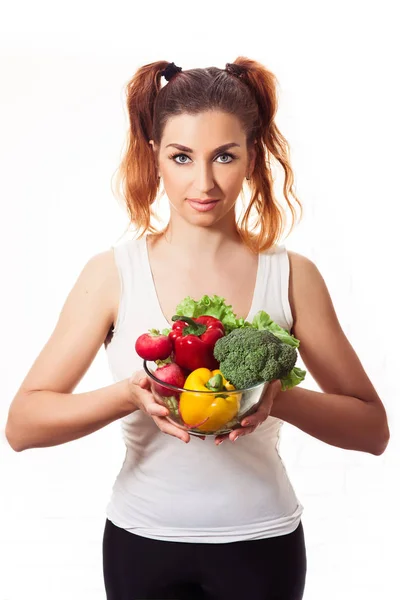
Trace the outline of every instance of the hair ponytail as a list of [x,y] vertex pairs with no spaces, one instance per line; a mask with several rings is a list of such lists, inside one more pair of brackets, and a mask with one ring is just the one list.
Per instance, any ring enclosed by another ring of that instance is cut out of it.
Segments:
[[151,215],[157,219],[157,215],[151,211],[151,207],[157,196],[159,184],[152,146],[148,143],[152,136],[154,106],[156,98],[161,88],[161,74],[169,61],[161,61],[140,67],[126,86],[126,97],[130,126],[127,135],[125,153],[118,169],[114,190],[116,197],[121,200],[127,209],[131,223],[135,224],[141,229],[140,236],[147,231],[155,234],[159,231],[151,225]]
[[238,66],[241,73],[240,77],[251,89],[258,106],[258,123],[254,123],[254,136],[257,142],[256,147],[256,161],[252,179],[250,186],[252,193],[250,201],[241,220],[238,225],[238,229],[244,240],[248,240],[248,234],[251,230],[250,221],[253,212],[259,215],[254,228],[259,228],[259,234],[252,238],[256,251],[266,250],[279,241],[286,225],[286,216],[283,208],[276,199],[274,192],[274,180],[271,165],[271,159],[275,159],[281,166],[284,172],[284,182],[283,193],[292,216],[292,223],[288,235],[292,231],[296,221],[296,210],[290,199],[289,194],[294,198],[300,209],[300,221],[302,214],[302,206],[293,188],[294,182],[294,177],[290,162],[290,148],[287,141],[278,128],[274,120],[278,109],[278,99],[277,94],[278,82],[275,75],[258,62],[240,56],[233,64]]

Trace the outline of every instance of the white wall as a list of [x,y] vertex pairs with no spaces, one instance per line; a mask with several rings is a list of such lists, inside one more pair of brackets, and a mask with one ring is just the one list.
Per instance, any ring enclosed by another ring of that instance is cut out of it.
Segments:
[[[398,493],[399,442],[398,353],[398,169],[399,103],[394,2],[331,2],[263,3],[263,9],[250,2],[231,10],[227,4],[182,4],[134,6],[128,2],[100,3],[68,2],[61,8],[58,3],[24,1],[7,6],[0,30],[1,207],[0,246],[3,287],[0,298],[2,318],[0,429],[3,433],[8,408],[19,385],[51,333],[66,296],[88,257],[113,245],[126,228],[126,218],[109,188],[125,138],[124,85],[140,65],[161,59],[173,61],[184,69],[214,65],[222,68],[241,54],[260,60],[277,74],[281,89],[277,123],[291,145],[297,192],[304,203],[305,218],[285,244],[315,261],[327,283],[342,326],[387,408],[392,440],[381,457],[331,447],[286,424],[283,429],[281,453],[298,496],[305,507],[303,518],[309,560],[305,600],[393,600],[398,597],[397,567],[399,526]],[[101,542],[109,493],[125,452],[117,422],[85,438],[57,447],[14,453],[0,434],[0,473],[0,600],[103,600]],[[87,391],[112,383],[103,347],[75,392]],[[319,390],[308,374],[306,387]]]

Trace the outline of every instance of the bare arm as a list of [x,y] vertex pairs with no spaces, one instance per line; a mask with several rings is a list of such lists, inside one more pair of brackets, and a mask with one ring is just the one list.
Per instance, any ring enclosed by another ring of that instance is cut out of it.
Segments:
[[317,392],[300,387],[278,393],[272,406],[271,415],[288,422],[324,442],[346,449],[353,449],[379,455],[383,453],[388,443],[390,435],[385,408],[355,352],[339,324],[328,290],[320,272],[312,261],[299,254],[290,252],[291,273],[289,288],[289,297],[294,319],[292,333],[300,342],[299,352],[306,367],[323,392]]
[[67,298],[54,331],[31,368],[11,404],[6,425],[6,437],[12,448],[17,451],[35,447],[52,446],[82,437],[136,410],[132,397],[132,392],[127,380],[90,392],[79,394],[72,393],[92,362],[105,339],[113,321],[113,310],[115,300],[112,296],[114,290],[119,289],[118,276],[112,250],[96,255],[88,261]]

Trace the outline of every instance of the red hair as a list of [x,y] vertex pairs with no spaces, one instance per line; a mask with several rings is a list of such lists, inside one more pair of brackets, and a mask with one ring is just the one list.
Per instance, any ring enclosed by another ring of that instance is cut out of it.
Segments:
[[[126,86],[127,105],[130,124],[124,156],[117,171],[117,180],[113,189],[115,196],[122,200],[129,214],[130,221],[139,231],[139,238],[146,233],[163,234],[150,223],[152,218],[159,219],[152,206],[159,193],[159,183],[153,149],[149,142],[151,138],[159,148],[165,126],[169,117],[181,114],[196,114],[212,110],[219,110],[236,116],[241,123],[246,135],[248,150],[255,146],[256,154],[254,170],[250,181],[251,199],[237,223],[238,233],[249,248],[256,253],[267,250],[279,241],[286,225],[285,211],[276,199],[273,188],[274,178],[271,171],[271,159],[275,159],[284,170],[283,192],[292,216],[291,232],[295,223],[296,212],[289,195],[296,201],[302,215],[302,206],[293,189],[294,176],[290,163],[290,151],[288,143],[279,130],[274,120],[277,110],[277,78],[259,62],[243,57],[238,57],[229,71],[215,67],[199,68],[177,72],[165,86],[161,87],[161,73],[169,63],[165,61],[154,62],[140,67]],[[236,70],[241,76],[233,75],[232,70]],[[242,188],[241,196],[244,201]]]

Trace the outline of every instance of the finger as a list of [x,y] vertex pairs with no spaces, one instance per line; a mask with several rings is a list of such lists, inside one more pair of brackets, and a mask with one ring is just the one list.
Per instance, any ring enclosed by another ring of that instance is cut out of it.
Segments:
[[236,428],[228,434],[219,435],[215,437],[215,442],[217,446],[227,439],[231,441],[235,441],[239,437],[253,432],[262,421],[258,421],[253,423],[252,427],[240,427]]
[[242,427],[247,429],[251,427],[257,427],[267,419],[270,414],[271,406],[266,406],[264,407],[260,407],[258,411],[250,416],[246,417],[241,423]]
[[146,376],[146,372],[142,369],[137,371],[136,371],[131,375],[130,380],[133,383],[138,384],[140,380],[144,378]]
[[162,432],[176,437],[182,440],[183,442],[188,443],[190,440],[190,436],[187,432],[175,426],[164,418],[154,417],[153,419],[156,424]]
[[247,415],[242,419],[240,423],[242,427],[247,427],[256,425],[260,423],[264,420],[266,416],[264,412],[264,408],[266,403],[266,398],[264,398],[259,404],[256,410],[254,410]]
[[222,442],[228,438],[228,434],[221,434],[223,435],[218,435],[216,436],[214,441],[216,445],[220,445]]
[[274,380],[268,389],[257,410],[251,415],[245,418],[241,421],[241,425],[246,428],[255,426],[256,427],[266,420],[270,414],[272,407],[274,398],[280,388],[281,384],[280,380]]
[[167,407],[161,405],[155,402],[149,402],[148,404],[144,406],[145,412],[151,416],[152,417],[165,417],[169,415],[169,411]]
[[254,415],[251,417],[246,417],[241,423],[241,425],[245,428],[253,427],[257,427],[260,423],[261,422],[258,417],[255,417]]
[[147,389],[149,390],[151,386],[151,383],[148,377],[146,376],[139,380],[138,385],[143,389]]
[[256,427],[266,420],[270,413],[272,406],[272,402],[267,402],[269,403],[262,404],[256,412],[241,421],[241,426],[247,428],[252,427]]
[[258,424],[250,427],[239,428],[229,434],[229,437],[230,441],[234,442],[239,438],[252,433],[255,431],[259,423]]

